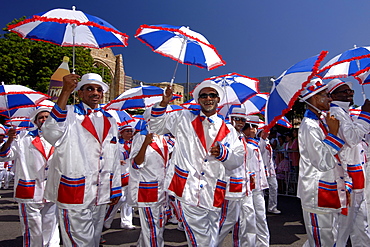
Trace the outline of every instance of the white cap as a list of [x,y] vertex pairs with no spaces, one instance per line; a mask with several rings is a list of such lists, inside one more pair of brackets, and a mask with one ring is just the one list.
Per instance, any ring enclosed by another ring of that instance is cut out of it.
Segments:
[[352,82],[349,81],[345,82],[339,79],[335,79],[331,80],[327,85],[328,85],[328,93],[332,93],[334,90],[343,85],[348,85],[352,90]]
[[246,123],[247,123],[255,125],[259,125],[261,122],[260,118],[256,115],[248,115],[246,119]]
[[109,86],[105,83],[102,81],[102,77],[98,74],[94,73],[86,73],[88,74],[84,74],[81,78],[81,81],[79,81],[75,90],[76,91],[82,89],[80,88],[86,84],[96,84],[100,85],[103,89],[104,92],[106,92],[109,90]]
[[303,101],[306,100],[316,94],[327,88],[327,85],[323,84],[321,79],[320,78],[316,78],[316,79],[311,80],[302,91],[301,94],[301,98]]
[[197,104],[198,102],[199,94],[202,89],[205,88],[209,87],[215,89],[218,93],[221,102],[224,96],[224,92],[223,88],[214,82],[210,80],[207,80],[202,82],[196,86],[192,93],[194,99]]
[[246,110],[245,108],[238,107],[234,107],[233,109],[232,107],[232,111],[229,115],[230,119],[232,117],[240,117],[246,119],[247,119]]

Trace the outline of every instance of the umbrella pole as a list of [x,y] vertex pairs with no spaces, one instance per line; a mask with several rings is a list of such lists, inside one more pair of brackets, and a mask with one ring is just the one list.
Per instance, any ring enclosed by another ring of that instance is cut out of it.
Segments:
[[366,101],[367,97],[366,96],[364,85],[362,83],[362,93],[364,101]]
[[185,37],[184,37],[181,48],[179,53],[179,57],[178,57],[177,61],[173,75],[172,79],[171,80],[170,85],[172,88],[173,83],[175,79],[175,77],[178,67],[180,57],[187,38]]
[[76,25],[74,24],[72,24],[72,39],[73,43],[72,50],[73,54],[72,59],[72,73],[75,74],[75,35],[76,35],[75,31]]

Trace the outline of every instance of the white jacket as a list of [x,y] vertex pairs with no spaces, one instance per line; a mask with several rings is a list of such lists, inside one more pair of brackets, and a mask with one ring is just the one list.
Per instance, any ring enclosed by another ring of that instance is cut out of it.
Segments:
[[216,114],[210,117],[212,122],[217,126],[216,131],[212,131],[211,135],[216,136],[212,141],[220,143],[221,153],[220,157],[215,157],[209,154],[209,150],[206,146],[206,139],[204,133],[201,113],[197,111],[182,110],[165,114],[166,108],[158,107],[158,104],[152,108],[148,131],[159,134],[171,133],[176,139],[176,146],[171,158],[171,162],[175,167],[173,176],[168,176],[172,179],[168,186],[169,193],[175,196],[184,203],[205,208],[214,211],[220,209],[225,198],[226,184],[225,168],[231,170],[236,168],[243,164],[244,150],[242,143],[238,139],[238,135],[235,129],[231,124],[227,124]]
[[67,106],[67,111],[62,111],[56,104],[53,108],[49,117],[42,127],[43,132],[46,139],[55,146],[54,157],[50,164],[49,176],[45,193],[45,197],[54,202],[61,208],[73,209],[77,210],[86,208],[93,205],[100,205],[109,203],[111,198],[121,196],[121,179],[118,133],[116,122],[109,114],[105,116],[102,112],[94,112],[87,116],[86,111],[87,106],[82,104],[71,106]]

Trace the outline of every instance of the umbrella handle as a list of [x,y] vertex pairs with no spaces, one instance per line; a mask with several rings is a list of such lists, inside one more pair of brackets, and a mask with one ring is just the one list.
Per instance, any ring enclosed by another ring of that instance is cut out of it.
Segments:
[[367,98],[366,95],[363,83],[362,85],[362,93],[364,101],[366,101]]
[[72,74],[75,74],[75,41],[76,31],[75,33],[76,24],[72,24],[72,39],[73,43],[72,50],[73,55],[72,58]]
[[172,88],[173,83],[175,79],[175,77],[178,67],[180,57],[187,38],[184,35],[184,37],[181,48],[179,54],[175,68],[172,79],[171,80],[170,85]]

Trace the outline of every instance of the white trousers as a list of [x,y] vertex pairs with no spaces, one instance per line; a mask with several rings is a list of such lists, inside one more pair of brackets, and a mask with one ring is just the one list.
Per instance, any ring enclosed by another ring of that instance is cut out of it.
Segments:
[[159,206],[145,207],[138,207],[140,219],[141,229],[139,238],[137,242],[137,247],[145,247],[152,246],[163,247],[164,245],[163,233],[165,228],[163,220],[165,215],[164,206],[158,205]]
[[[252,194],[248,196],[244,197],[243,200],[241,209],[240,220],[239,228],[238,241],[235,241],[235,234],[233,234],[234,244],[234,246],[251,247],[257,246],[256,245],[256,237],[257,233],[255,208],[254,207]],[[234,233],[236,232],[235,230]]]
[[183,221],[184,226],[187,239],[188,245],[193,247],[197,246],[202,247],[212,247],[216,246],[217,241],[218,237],[219,221],[220,213],[219,211],[213,211],[209,210],[199,207],[192,206],[182,202],[178,201],[178,207],[181,213],[181,217]]
[[269,187],[269,191],[268,206],[268,210],[271,211],[275,209],[277,209],[277,199],[278,189],[278,185],[277,181],[276,176],[268,177],[267,179]]
[[219,224],[219,233],[218,242],[215,246],[221,246],[223,241],[229,233],[231,231],[236,231],[234,235],[232,236],[238,237],[239,222],[241,209],[243,201],[242,197],[241,199],[225,200],[222,206]]
[[133,213],[132,214],[133,208],[127,204],[127,191],[123,189],[122,190],[122,195],[118,203],[114,205],[107,206],[107,208],[104,220],[104,227],[106,228],[110,228],[113,221],[117,212],[119,208],[120,210],[120,215],[121,221],[120,225],[122,229],[125,226],[132,225]]
[[23,239],[23,246],[30,247],[50,246],[51,247],[55,246],[59,246],[60,239],[59,234],[57,216],[57,206],[53,203],[50,202],[46,203],[19,203],[19,213],[22,233]]
[[102,231],[104,220],[106,205],[92,206],[87,209],[78,210],[68,209],[58,209],[60,222],[61,232],[63,243],[65,247],[85,246],[94,247],[99,247],[100,239]]
[[269,246],[270,236],[266,217],[266,213],[264,195],[263,191],[259,190],[253,190],[252,195],[253,199],[253,203],[255,211],[256,219],[256,245],[257,247],[264,246]]
[[351,237],[351,241],[352,247],[359,247],[366,246],[370,245],[370,237],[368,224],[367,213],[367,207],[363,192],[353,192],[351,195],[351,205],[348,209],[348,214],[346,215],[341,214],[339,217],[339,232],[338,236],[337,247],[345,247],[347,243],[348,238]]
[[305,247],[316,247],[321,246],[325,247],[328,246],[332,247],[335,246],[338,238],[338,223],[339,213],[316,214],[309,212],[302,208],[306,232],[308,240],[302,245]]

